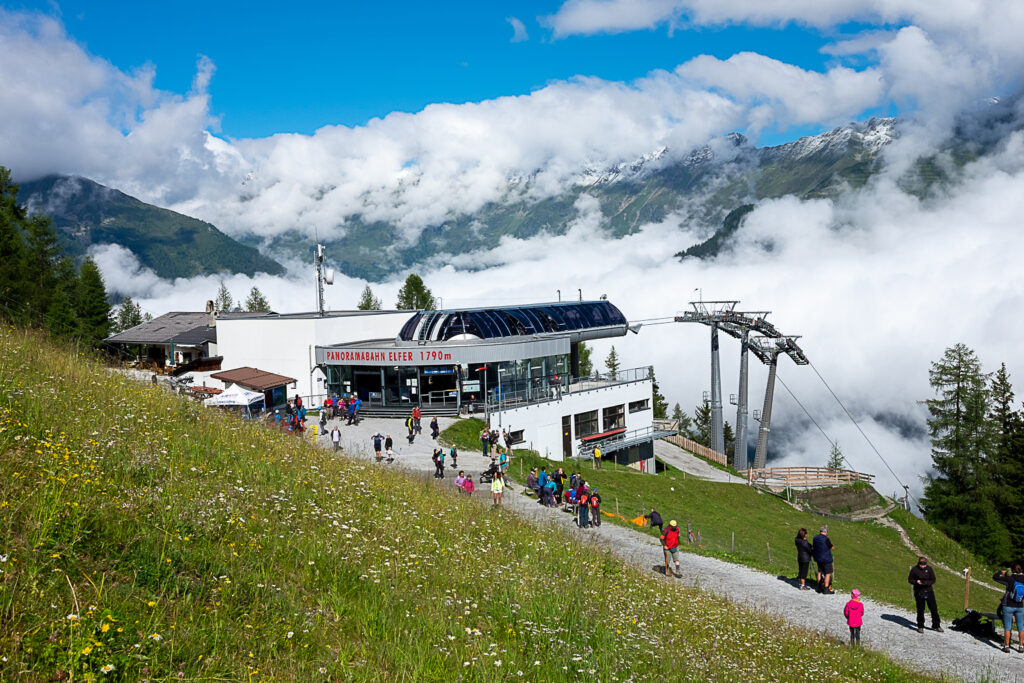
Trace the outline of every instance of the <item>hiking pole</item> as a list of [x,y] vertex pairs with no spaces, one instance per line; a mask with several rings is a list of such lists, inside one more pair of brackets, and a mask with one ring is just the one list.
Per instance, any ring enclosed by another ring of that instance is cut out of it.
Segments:
[[967,612],[968,610],[969,596],[969,592],[971,581],[971,568],[969,567],[964,570],[965,579],[964,606],[964,611]]

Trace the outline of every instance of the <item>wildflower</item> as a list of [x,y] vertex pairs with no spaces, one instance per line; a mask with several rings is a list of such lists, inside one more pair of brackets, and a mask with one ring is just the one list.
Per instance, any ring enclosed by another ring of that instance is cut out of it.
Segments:
[[101,669],[102,674],[108,674],[114,671],[115,669],[114,665],[110,664],[106,664],[108,665],[104,665]]
[[318,670],[320,674],[326,674],[327,672],[327,671],[326,667],[320,667]]
[[158,633],[154,633],[149,636],[152,640],[159,642],[162,638],[162,636]]
[[101,632],[105,633],[110,630],[110,625],[107,623],[103,623],[101,627],[100,628]]
[[290,631],[286,633],[286,636],[289,640],[290,639],[294,636],[294,632]]
[[83,648],[81,652],[81,654],[85,655],[89,655],[93,649],[92,646],[88,646],[84,648]]
[[153,607],[157,604],[156,603],[155,601],[149,601],[146,606]]

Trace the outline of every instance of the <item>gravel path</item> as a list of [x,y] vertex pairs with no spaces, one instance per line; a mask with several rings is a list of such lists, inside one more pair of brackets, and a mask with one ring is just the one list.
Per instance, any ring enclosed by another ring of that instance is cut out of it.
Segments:
[[[926,630],[923,635],[916,631],[916,615],[910,611],[881,604],[866,598],[862,641],[867,646],[883,652],[911,669],[955,677],[967,681],[991,680],[1024,682],[1024,653],[1001,653],[1001,644],[980,641],[968,635],[947,630],[941,634]],[[849,633],[841,612],[848,598],[847,594],[819,595],[813,591],[799,591],[789,579],[707,557],[681,552],[682,581],[751,608],[781,617],[795,625],[847,640]],[[663,556],[656,538],[607,522],[598,529],[577,529],[571,516],[558,510],[541,507],[535,500],[522,494],[522,486],[517,484],[504,498],[505,506],[530,519],[558,525],[650,573],[653,581],[677,581],[660,575]],[[372,456],[370,438],[377,430],[386,435],[388,429],[402,450],[393,465],[426,472],[434,471],[429,457],[436,444],[429,436],[429,428],[424,424],[424,434],[410,447],[403,435],[405,431],[399,420],[366,419],[358,426],[342,427],[346,455],[366,460]],[[459,455],[459,466],[477,476],[487,463],[477,450]],[[478,494],[481,499],[489,493],[479,486]],[[453,421],[440,419],[441,430]],[[908,587],[907,604],[913,606]]]
[[670,465],[684,471],[688,474],[710,481],[746,484],[745,480],[713,466],[676,445],[664,440],[660,439],[654,442],[654,451],[657,458]]

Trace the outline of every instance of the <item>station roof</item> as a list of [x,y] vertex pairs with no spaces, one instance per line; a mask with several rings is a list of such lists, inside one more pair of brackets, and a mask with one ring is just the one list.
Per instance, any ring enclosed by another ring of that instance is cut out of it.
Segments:
[[201,328],[206,328],[209,323],[209,314],[201,312],[170,312],[142,323],[120,333],[108,337],[106,341],[114,343],[139,344],[155,344],[168,343],[179,335]]
[[212,378],[220,380],[226,383],[235,384],[256,391],[263,391],[297,381],[292,378],[246,366],[231,370],[210,374]]
[[628,321],[618,308],[606,300],[580,302],[558,302],[483,308],[453,309],[417,312],[407,321],[398,335],[401,341],[427,341],[444,342],[457,337],[462,338],[490,339],[564,333],[583,339],[625,335]]

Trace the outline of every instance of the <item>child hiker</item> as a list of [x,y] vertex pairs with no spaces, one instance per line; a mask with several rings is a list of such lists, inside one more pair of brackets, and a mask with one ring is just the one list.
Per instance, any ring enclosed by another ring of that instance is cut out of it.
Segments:
[[860,632],[862,624],[864,612],[864,606],[860,599],[860,591],[853,588],[851,600],[844,606],[844,612],[850,631],[850,642],[851,646],[860,646]]

